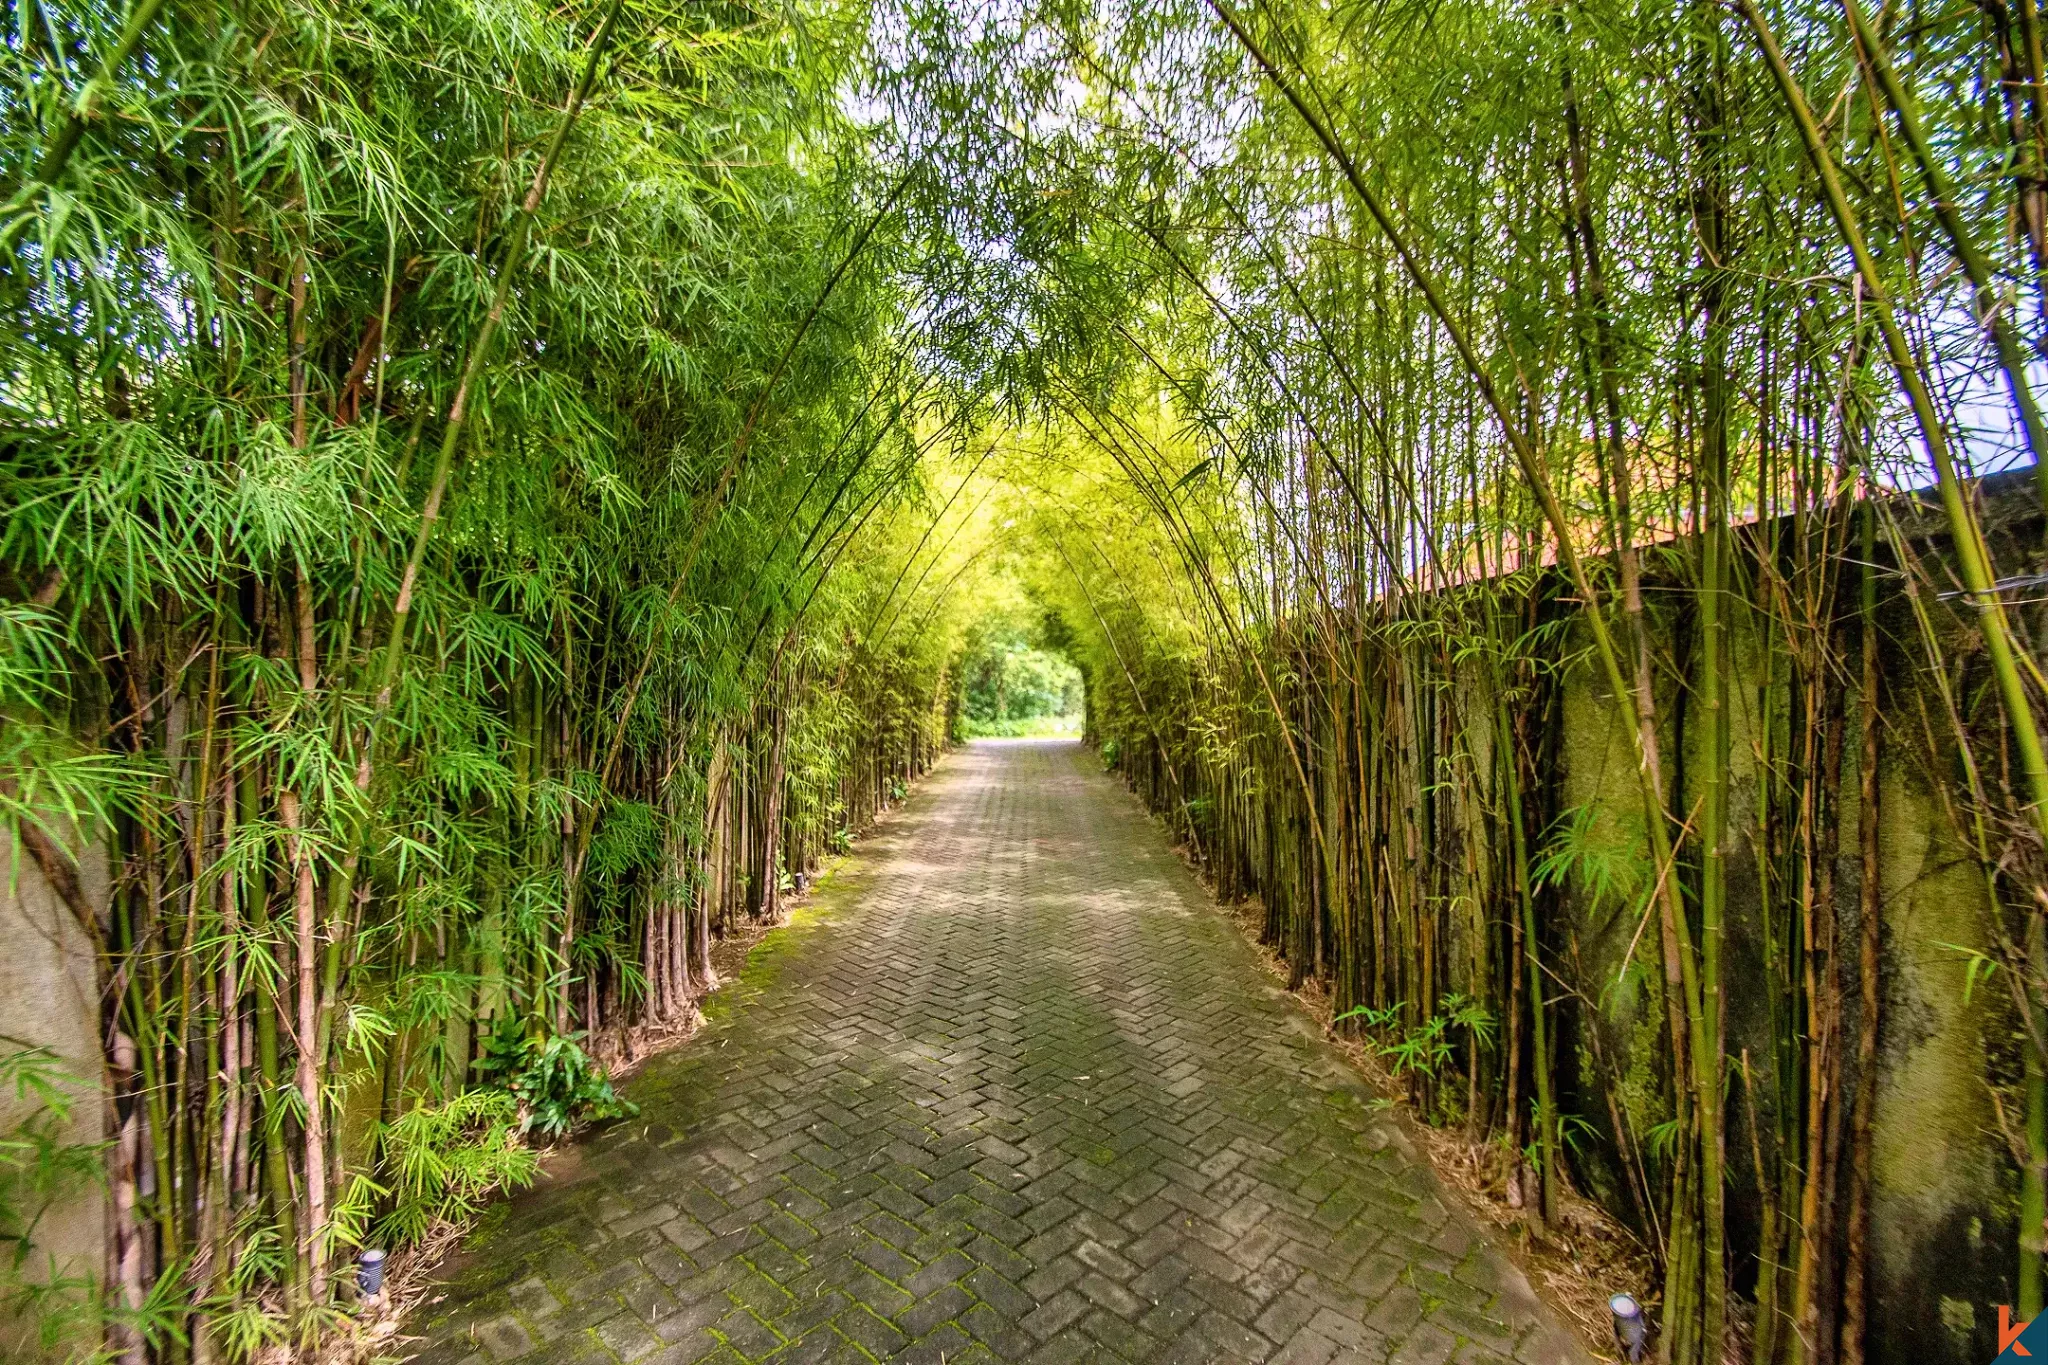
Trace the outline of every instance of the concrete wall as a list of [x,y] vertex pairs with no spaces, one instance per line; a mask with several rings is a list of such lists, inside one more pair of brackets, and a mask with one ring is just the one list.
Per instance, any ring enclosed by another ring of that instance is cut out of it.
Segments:
[[[1921,702],[1944,727],[1908,606],[1895,597],[1883,610],[1887,728],[1879,740],[1881,1008],[1873,1136],[1870,1360],[1879,1365],[1979,1365],[1996,1354],[1997,1305],[2015,1298],[2017,1173],[2001,1132],[1990,1080],[2011,1064],[2015,1020],[2000,980],[1967,988],[1968,952],[1991,946],[1995,912],[1983,873],[1963,846],[1930,781]],[[1567,1020],[1563,1110],[1580,1115],[1606,1138],[1579,1155],[1581,1175],[1607,1207],[1625,1216],[1635,1208],[1602,1086],[1610,1085],[1637,1140],[1669,1115],[1658,930],[1652,922],[1637,941],[1639,904],[1595,903],[1581,892],[1566,897],[1566,924],[1577,941],[1580,989],[1599,1006]],[[1766,962],[1765,919],[1789,913],[1765,904],[1758,855],[1766,673],[1762,621],[1745,610],[1732,625],[1731,737],[1726,968],[1730,1070],[1749,1051],[1767,1163],[1772,1163],[1777,1084],[1773,1044],[1787,1012],[1804,1009],[1770,985],[1785,972]],[[1557,697],[1560,760],[1550,801],[1554,812],[1593,808],[1595,844],[1624,859],[1644,843],[1632,747],[1598,666],[1582,652]],[[1858,701],[1852,686],[1845,689],[1846,728],[1837,815],[1836,895],[1845,1013],[1845,1084],[1853,1094],[1861,860]],[[1735,1273],[1752,1277],[1761,1215],[1739,1072],[1730,1079],[1730,1239],[1749,1263]],[[1679,812],[1694,810],[1706,761],[1698,725],[1675,684],[1659,695],[1664,750]],[[1667,615],[1660,623],[1667,648],[1687,626]],[[1772,694],[1783,706],[1783,654]]]
[[[10,834],[0,837],[0,1050],[39,1046],[52,1049],[81,1081],[68,1135],[70,1142],[93,1144],[102,1141],[106,1119],[101,1090],[102,1061],[91,951],[85,935]],[[53,1268],[60,1277],[98,1281],[102,1276],[106,1222],[103,1185],[76,1188],[43,1209],[23,1278],[45,1283]],[[0,1359],[31,1359],[37,1323],[0,1312]],[[82,851],[82,886],[94,904],[107,903],[105,857],[95,848]],[[18,1099],[11,1086],[0,1092],[0,1136],[12,1132],[36,1106]],[[9,1272],[0,1266],[0,1285],[8,1286]]]

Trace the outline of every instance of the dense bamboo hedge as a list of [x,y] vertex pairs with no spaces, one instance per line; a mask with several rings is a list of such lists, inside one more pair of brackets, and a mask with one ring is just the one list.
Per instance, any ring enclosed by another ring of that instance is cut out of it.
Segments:
[[[925,526],[917,452],[935,428],[904,365],[888,264],[898,220],[831,99],[847,55],[832,14],[772,21],[728,7],[286,4],[11,9],[4,60],[4,389],[0,389],[0,677],[7,817],[28,857],[12,874],[59,895],[95,977],[102,1031],[106,1147],[80,1147],[46,1122],[12,1127],[0,1227],[13,1243],[6,1308],[57,1353],[106,1346],[123,1361],[240,1359],[323,1332],[359,1246],[399,1248],[533,1172],[532,1143],[620,1108],[597,1066],[685,1019],[713,982],[712,939],[767,917],[931,760],[944,740],[948,616],[927,594],[897,628],[904,566]],[[43,1161],[76,1168],[79,1150],[100,1154],[109,1206],[105,1262],[52,1287],[35,1253]],[[29,1050],[6,1065],[62,1098],[49,1055]]]
[[[1503,1146],[1509,1182],[1546,1216],[1568,1177],[1640,1230],[1656,1261],[1660,1359],[1973,1361],[1995,1352],[1996,1304],[2040,1312],[2048,1163],[2041,954],[2048,767],[2041,742],[2040,531],[2048,441],[2035,398],[2048,331],[2048,123],[2036,5],[1501,3],[1457,6],[1206,2],[1035,11],[1013,30],[951,13],[920,18],[892,107],[956,190],[948,221],[1010,368],[1026,357],[1042,458],[1021,461],[1035,584],[1089,670],[1093,732],[1234,893],[1257,893],[1294,972],[1324,977],[1351,1026],[1402,1061],[1424,1109]],[[1928,1034],[1960,1059],[1939,1129],[1879,1170],[1889,1076]],[[1962,869],[1936,934],[1881,834],[1898,853]],[[1973,476],[2024,468],[1993,504]]]

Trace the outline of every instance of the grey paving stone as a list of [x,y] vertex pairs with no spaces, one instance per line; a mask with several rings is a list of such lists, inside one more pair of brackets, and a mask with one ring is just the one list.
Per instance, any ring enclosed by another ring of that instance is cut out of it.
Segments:
[[627,1087],[641,1114],[577,1142],[536,1187],[494,1209],[448,1267],[417,1358],[441,1365],[583,1360],[675,1365],[705,1361],[1189,1362],[1490,1361],[1583,1365],[1584,1358],[1514,1268],[1453,1205],[1337,1056],[1272,982],[1134,801],[1074,744],[998,741],[958,752],[754,957],[699,1038],[648,1065]]

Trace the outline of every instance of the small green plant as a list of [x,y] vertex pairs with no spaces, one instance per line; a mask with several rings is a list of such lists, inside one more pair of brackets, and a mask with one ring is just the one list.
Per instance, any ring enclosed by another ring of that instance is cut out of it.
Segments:
[[239,1362],[257,1361],[266,1350],[286,1344],[290,1337],[289,1323],[274,1301],[266,1303],[263,1288],[282,1279],[287,1272],[287,1258],[279,1243],[276,1225],[254,1208],[237,1219],[234,1238],[236,1252],[228,1259],[215,1296],[209,1303],[209,1332],[227,1360]]
[[1646,1150],[1664,1160],[1672,1159],[1680,1133],[1679,1121],[1675,1117],[1650,1127],[1644,1135],[1643,1144]]
[[1943,941],[1934,945],[1956,955],[1963,960],[1966,967],[1963,997],[1963,1002],[1967,1005],[1971,1000],[1977,987],[1995,976],[2001,965],[1998,960],[1982,950]]
[[538,1155],[518,1139],[542,1111],[511,1086],[464,1091],[439,1104],[417,1104],[380,1131],[387,1169],[393,1173],[393,1187],[385,1191],[359,1179],[337,1210],[336,1224],[346,1230],[365,1225],[368,1211],[381,1198],[388,1209],[377,1228],[386,1243],[399,1246],[419,1240],[440,1219],[459,1221],[474,1215],[493,1191],[530,1185],[538,1169]]
[[1340,1023],[1355,1019],[1360,1020],[1370,1029],[1383,1031],[1393,1026],[1406,1002],[1397,1002],[1381,1009],[1360,1005],[1336,1015],[1332,1023]]
[[[1444,998],[1441,1010],[1420,1025],[1387,1042],[1367,1038],[1367,1045],[1389,1063],[1396,1077],[1418,1075],[1434,1081],[1453,1056],[1451,1029],[1464,1029],[1473,1052],[1491,1046],[1496,1022],[1482,1004],[1459,993]],[[1357,1006],[1336,1016],[1334,1023],[1358,1018],[1372,1030],[1383,1033],[1396,1028],[1405,1001],[1380,1008]]]
[[1575,1154],[1585,1155],[1600,1141],[1600,1133],[1583,1116],[1572,1113],[1560,1113],[1559,1118],[1559,1133],[1566,1147]]
[[538,1132],[544,1140],[560,1137],[581,1121],[628,1116],[638,1112],[636,1106],[617,1097],[608,1078],[579,1045],[582,1033],[537,1035],[529,1032],[522,1020],[502,1019],[488,1041],[478,1066],[485,1074],[500,1076],[502,1089],[516,1100],[519,1106],[518,1133]]
[[1452,1049],[1446,1037],[1447,1021],[1442,1015],[1430,1017],[1421,1027],[1409,1031],[1397,1040],[1379,1047],[1380,1055],[1389,1062],[1396,1077],[1418,1075],[1433,1081],[1451,1058]]
[[1469,1043],[1474,1050],[1490,1049],[1493,1044],[1496,1022],[1493,1016],[1483,1003],[1460,993],[1454,993],[1445,997],[1442,1003],[1442,1013],[1452,1026],[1465,1029]]

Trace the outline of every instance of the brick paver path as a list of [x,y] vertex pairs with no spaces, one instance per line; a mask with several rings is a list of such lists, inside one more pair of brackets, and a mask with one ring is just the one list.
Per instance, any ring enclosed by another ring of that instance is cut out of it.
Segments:
[[452,1266],[445,1299],[424,1313],[425,1359],[444,1364],[898,1360],[940,1362],[1561,1362],[1581,1359],[1514,1270],[1441,1195],[1430,1172],[1300,1010],[1282,995],[1132,798],[1071,742],[982,742],[951,757],[910,804],[821,889],[816,904],[761,946],[708,1029],[631,1082],[641,1114],[569,1149],[538,1187],[497,1207]]

